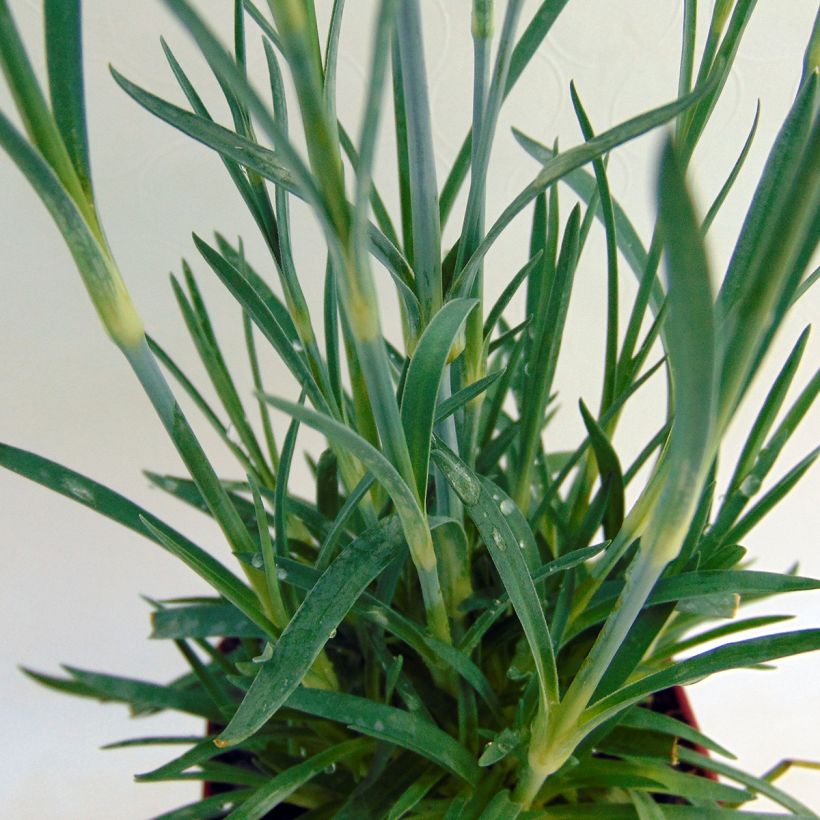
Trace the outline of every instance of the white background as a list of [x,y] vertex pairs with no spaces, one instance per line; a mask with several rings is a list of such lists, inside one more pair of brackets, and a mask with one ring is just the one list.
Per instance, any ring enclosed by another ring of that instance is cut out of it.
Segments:
[[[148,609],[137,593],[160,597],[203,592],[197,579],[152,544],[14,475],[0,473],[2,572],[0,674],[0,725],[3,729],[0,801],[3,816],[13,818],[143,818],[196,798],[196,784],[134,785],[131,775],[163,762],[167,750],[99,751],[100,745],[133,735],[200,732],[201,722],[177,716],[130,722],[124,708],[65,698],[37,687],[17,672],[16,663],[54,672],[60,662],[155,680],[169,679],[184,668],[173,647],[147,640]],[[196,259],[189,232],[243,234],[253,260],[270,277],[273,271],[249,218],[216,157],[143,111],[116,88],[106,64],[163,96],[182,101],[159,48],[158,36],[164,34],[218,116],[226,117],[213,82],[185,36],[158,1],[88,0],[85,5],[87,91],[92,158],[100,208],[113,248],[147,326],[210,395],[170,293],[167,277],[185,254],[197,269],[228,358],[245,375],[238,310]],[[140,469],[179,471],[178,460],[124,362],[101,330],[71,260],[46,212],[9,161],[0,157],[0,439],[55,459],[108,484],[153,510],[223,557],[227,551],[206,519],[150,491]],[[497,213],[537,170],[508,135],[513,123],[549,145],[557,135],[565,148],[580,140],[567,92],[572,78],[598,131],[675,96],[682,4],[677,0],[572,0],[506,105],[490,178],[490,217]],[[814,0],[760,0],[723,97],[692,167],[700,209],[705,212],[743,143],[759,97],[762,105],[761,127],[746,166],[708,240],[715,271],[722,271],[769,145],[796,89],[802,56],[816,7]],[[820,715],[816,696],[820,659],[806,656],[784,661],[777,672],[736,671],[690,688],[696,711],[707,732],[736,752],[740,764],[759,774],[784,757],[819,758]],[[468,0],[422,0],[440,182],[470,121],[471,59]],[[573,447],[580,431],[576,398],[597,402],[603,344],[603,241],[597,226],[582,261],[558,377],[563,409],[548,433],[551,449]],[[745,542],[760,568],[782,570],[799,560],[803,574],[820,575],[816,472]],[[657,135],[620,148],[609,161],[610,184],[646,239],[651,228]],[[339,109],[351,132],[356,133],[374,0],[349,0],[340,61]],[[724,466],[731,467],[765,385],[819,305],[814,293],[795,308],[752,398],[742,408],[726,445]],[[644,390],[639,412],[627,413],[615,443],[628,461],[663,416],[661,382]],[[314,229],[297,205],[295,245],[308,299],[319,309],[323,264]],[[524,221],[499,243],[488,263],[488,293],[497,293],[526,254],[526,225]],[[32,0],[10,0],[34,61],[42,66],[40,4]],[[818,595],[802,594],[754,607],[755,612],[797,612],[794,625],[817,625]],[[815,445],[818,415],[813,412],[772,473],[777,477]],[[781,783],[820,811],[820,774],[794,771]],[[383,142],[377,179],[389,204],[395,205],[392,144]],[[266,383],[273,392],[295,395],[295,386],[273,359],[265,359]],[[197,427],[226,475],[238,472],[198,419]],[[231,2],[198,2],[216,24],[229,24]],[[249,22],[253,72],[263,86],[258,33]],[[819,349],[812,340],[793,394],[807,381]],[[384,290],[385,327],[396,327],[393,299]],[[624,264],[623,302],[635,289]],[[307,494],[306,471],[299,463],[295,479]],[[320,24],[327,24],[330,3],[319,2]],[[701,45],[711,3],[702,3]],[[12,110],[6,89],[0,87],[0,106]],[[530,0],[523,19],[527,20],[538,3]]]

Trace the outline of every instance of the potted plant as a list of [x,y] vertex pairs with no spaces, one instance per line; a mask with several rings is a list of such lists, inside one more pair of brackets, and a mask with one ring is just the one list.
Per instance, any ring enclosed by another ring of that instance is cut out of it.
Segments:
[[[152,602],[154,636],[176,642],[189,668],[167,685],[68,667],[68,678],[28,671],[40,683],[75,695],[129,704],[137,714],[176,709],[209,720],[208,734],[143,780],[198,778],[212,785],[200,801],[162,816],[254,818],[300,812],[307,818],[722,817],[762,793],[796,816],[816,815],[772,783],[725,763],[723,747],[697,728],[680,687],[707,676],[820,648],[820,628],[744,637],[773,619],[735,617],[739,603],[820,585],[810,577],[753,570],[744,560],[743,538],[812,466],[816,450],[763,491],[761,485],[818,392],[817,375],[788,407],[784,402],[807,343],[804,331],[770,386],[740,453],[720,451],[727,429],[792,305],[812,286],[820,202],[817,97],[818,27],[808,34],[801,84],[768,158],[726,271],[712,269],[703,238],[742,168],[754,129],[712,207],[702,210],[689,193],[687,166],[722,92],[754,2],[716,0],[705,43],[696,43],[696,2],[685,2],[678,98],[596,133],[576,88],[570,88],[581,137],[570,149],[517,132],[522,147],[541,167],[505,207],[487,207],[486,184],[500,108],[568,1],[546,0],[527,16],[521,0],[500,4],[495,32],[492,0],[472,0],[473,125],[446,180],[436,179],[419,0],[378,1],[361,124],[348,133],[334,97],[343,2],[334,3],[328,31],[319,31],[313,0],[271,0],[265,12],[249,0],[236,0],[234,30],[219,38],[188,0],[165,1],[199,47],[227,100],[231,125],[214,120],[168,43],[164,55],[190,106],[169,103],[113,70],[114,80],[138,105],[217,152],[269,248],[269,259],[251,264],[241,242],[194,237],[201,260],[185,268],[173,292],[223,410],[215,411],[156,339],[148,336],[109,246],[94,197],[84,116],[80,0],[44,0],[49,96],[41,89],[5,0],[0,0],[0,60],[24,130],[0,114],[0,144],[36,190],[61,230],[106,330],[136,375],[185,466],[185,476],[148,474],[155,486],[210,515],[235,555],[231,569],[164,521],[93,479],[8,443],[0,446],[1,464],[136,531],[184,562],[214,589],[210,597]],[[586,435],[571,444],[551,437],[556,370],[577,266],[591,230],[605,234],[606,340],[598,404],[578,404]],[[618,146],[660,127],[668,132],[656,172],[657,221],[647,247],[610,190],[606,159]],[[260,423],[254,423],[223,355],[192,268],[213,273],[241,308]],[[668,416],[629,464],[612,442],[625,405],[641,401],[640,388],[651,378],[666,380]],[[321,284],[293,255],[289,207],[295,198],[308,204],[321,229],[328,260]],[[218,476],[176,399],[185,394],[237,460],[241,478]],[[379,125],[394,125],[400,209],[391,215],[372,176]],[[519,215],[532,224],[526,263],[516,272],[484,264],[486,253]],[[316,486],[297,489],[290,477],[300,426],[320,431],[327,447],[310,461]],[[301,388],[299,401],[287,401],[266,386],[258,354],[263,344],[277,353]],[[261,95],[246,72],[246,25],[262,33],[271,95]],[[402,344],[386,340],[375,279],[390,280],[398,297]],[[620,324],[621,277],[635,275],[639,286]],[[716,490],[717,454],[736,463],[727,487]],[[304,289],[324,288],[323,315],[310,315]],[[285,436],[274,435],[271,408],[291,416]],[[626,489],[651,466],[635,503],[627,504]],[[446,220],[460,222],[455,244],[442,244]],[[484,297],[489,277],[505,281],[497,300]]]

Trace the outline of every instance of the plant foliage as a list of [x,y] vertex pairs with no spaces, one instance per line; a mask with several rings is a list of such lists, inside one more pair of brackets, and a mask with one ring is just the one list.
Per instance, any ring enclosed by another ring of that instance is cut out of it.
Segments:
[[[328,32],[320,32],[313,0],[234,1],[234,32],[217,37],[190,0],[164,0],[200,49],[226,100],[227,123],[210,113],[169,43],[162,48],[188,106],[165,101],[112,69],[114,80],[139,106],[217,153],[261,233],[270,256],[252,268],[241,243],[194,238],[201,259],[185,263],[172,291],[221,407],[212,407],[156,339],[147,337],[103,231],[94,196],[85,117],[80,0],[44,0],[48,90],[40,86],[7,5],[0,0],[0,61],[24,130],[0,113],[0,144],[38,193],[64,236],[106,329],[135,372],[181,458],[187,476],[147,475],[156,486],[210,515],[234,553],[234,572],[167,524],[114,491],[41,456],[2,444],[1,465],[131,528],[183,561],[214,591],[212,597],[153,603],[153,639],[174,640],[190,669],[167,685],[67,667],[64,678],[28,671],[36,681],[69,694],[128,704],[136,715],[172,709],[206,718],[212,727],[204,738],[141,738],[130,743],[182,743],[188,750],[140,780],[199,779],[234,788],[162,816],[201,817],[260,818],[286,800],[316,818],[757,817],[742,806],[762,793],[796,816],[816,816],[771,783],[733,768],[726,750],[694,727],[652,707],[659,694],[724,670],[749,667],[820,648],[820,628],[750,637],[740,634],[783,618],[734,619],[739,603],[820,586],[813,578],[749,570],[741,541],[813,465],[817,449],[760,493],[772,466],[817,395],[818,374],[786,405],[807,342],[805,330],[767,393],[724,494],[716,493],[715,472],[722,439],[791,306],[818,277],[808,272],[820,225],[817,29],[811,34],[798,91],[768,157],[726,271],[711,269],[703,238],[746,160],[758,119],[716,200],[704,216],[688,191],[687,167],[722,92],[755,2],[715,0],[706,43],[695,44],[696,0],[685,1],[677,99],[596,133],[574,85],[579,144],[561,150],[516,131],[516,139],[542,167],[491,222],[486,187],[501,107],[568,2],[544,0],[526,20],[522,0],[507,0],[495,35],[492,0],[473,0],[474,81],[472,126],[446,180],[436,179],[420,0],[377,0],[362,120],[353,131],[335,104],[336,74],[345,3],[335,0]],[[586,437],[569,445],[552,434],[556,374],[579,259],[596,220],[605,232],[606,341],[600,403],[579,405]],[[610,189],[606,159],[619,146],[659,127],[668,131],[656,174],[657,221],[647,247]],[[214,274],[241,309],[254,395],[236,382],[221,351],[193,269]],[[666,374],[668,419],[632,464],[624,463],[613,440],[625,406],[659,370]],[[318,286],[294,254],[289,210],[293,197],[308,204],[321,230],[327,259],[322,316],[311,315],[303,291]],[[218,476],[177,402],[179,393],[201,412],[236,459],[241,478]],[[379,124],[394,125],[400,212],[389,213],[373,174]],[[521,214],[532,221],[528,262],[515,274],[487,261],[487,252]],[[328,444],[314,465],[315,493],[302,497],[288,480],[301,426],[315,428]],[[269,394],[257,351],[264,345],[276,352],[303,393],[298,403]],[[376,302],[377,276],[396,288],[403,345],[387,342]],[[247,28],[264,43],[270,100],[246,78]],[[625,328],[618,323],[625,274],[639,283]],[[628,505],[625,489],[644,465],[652,465],[635,504]],[[269,409],[291,416],[288,432],[278,443]],[[461,218],[457,243],[444,247],[441,228]],[[484,298],[485,277],[505,286],[495,305]],[[523,323],[511,318],[516,299],[527,305]],[[288,110],[287,82],[295,90],[296,110]],[[463,214],[454,204],[466,186]]]

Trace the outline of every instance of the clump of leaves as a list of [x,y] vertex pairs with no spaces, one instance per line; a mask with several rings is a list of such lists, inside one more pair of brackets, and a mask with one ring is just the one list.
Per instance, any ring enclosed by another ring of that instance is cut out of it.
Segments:
[[[419,0],[378,1],[362,122],[351,136],[334,101],[343,2],[336,0],[326,36],[318,30],[313,0],[270,0],[269,16],[248,0],[237,0],[231,51],[186,0],[165,0],[203,53],[228,102],[231,125],[215,121],[168,44],[162,46],[189,108],[161,99],[114,71],[114,79],[137,104],[217,152],[264,238],[271,256],[257,272],[238,243],[194,237],[203,262],[241,307],[259,421],[254,423],[223,355],[190,265],[173,292],[222,408],[213,408],[157,341],[144,334],[95,209],[84,114],[79,0],[45,0],[49,97],[39,87],[4,0],[0,0],[0,59],[26,134],[0,114],[0,142],[53,214],[110,336],[124,353],[186,466],[187,477],[147,474],[156,486],[211,515],[230,545],[241,575],[227,568],[167,523],[84,475],[12,446],[0,446],[1,464],[139,532],[181,560],[213,588],[214,597],[154,603],[154,638],[175,641],[191,670],[167,685],[67,667],[66,679],[30,672],[39,682],[76,695],[130,704],[136,714],[172,709],[208,718],[214,733],[201,739],[150,738],[126,743],[181,742],[191,748],[140,780],[196,778],[234,787],[164,817],[219,817],[229,798],[233,818],[258,818],[284,801],[308,809],[308,817],[718,817],[762,793],[796,816],[815,815],[771,783],[723,763],[726,750],[685,722],[647,708],[655,694],[727,669],[753,666],[820,647],[820,629],[734,640],[736,635],[780,618],[734,619],[739,602],[820,586],[814,579],[744,567],[743,537],[808,472],[816,449],[751,503],[819,390],[816,374],[789,408],[783,405],[805,349],[808,329],[801,335],[762,404],[723,496],[715,493],[716,460],[726,430],[790,308],[818,277],[807,273],[820,219],[817,26],[806,51],[802,82],[769,156],[725,272],[710,271],[703,239],[743,164],[755,127],[712,207],[702,217],[687,189],[686,168],[721,94],[755,2],[716,0],[702,53],[695,49],[696,0],[685,2],[678,99],[596,134],[575,88],[570,88],[583,142],[560,152],[518,132],[517,140],[543,167],[491,223],[487,220],[486,185],[500,109],[568,1],[545,0],[525,22],[522,0],[507,0],[496,39],[491,0],[473,0],[474,64],[473,125],[443,186],[436,180]],[[578,260],[596,220],[605,229],[607,302],[603,381],[598,409],[579,405],[587,435],[571,449],[550,435],[555,375]],[[657,173],[657,220],[648,249],[609,189],[606,156],[620,145],[661,126],[671,126]],[[667,375],[668,417],[632,464],[624,465],[611,441],[625,406],[658,372]],[[327,256],[322,317],[311,316],[304,294],[306,277],[292,251],[289,205],[293,197],[308,203],[322,230]],[[495,305],[485,302],[483,279],[505,275],[484,257],[509,224],[526,210],[532,215],[529,260],[507,283]],[[395,224],[372,177],[376,139],[391,93],[401,211]],[[218,477],[178,404],[165,374],[213,426],[242,469],[241,481]],[[328,447],[314,463],[315,498],[300,497],[288,481],[301,425],[323,433]],[[257,354],[260,343],[276,351],[303,390],[297,403],[268,394]],[[404,349],[386,342],[375,297],[377,274],[393,281],[400,306]],[[245,40],[249,23],[262,33],[272,101],[263,99],[246,79]],[[619,327],[619,280],[628,267],[639,283],[626,328]],[[458,242],[443,248],[441,230],[469,176]],[[635,505],[627,507],[624,489],[650,460],[655,462]],[[272,406],[293,418],[279,449],[269,414]],[[569,186],[578,202],[567,215],[559,212],[558,184]],[[523,290],[525,322],[508,321],[510,301]],[[287,111],[284,71],[297,92],[298,112]],[[679,661],[678,654],[727,636],[733,639]],[[297,120],[308,151],[297,149],[290,129]],[[734,786],[703,776],[719,772]]]

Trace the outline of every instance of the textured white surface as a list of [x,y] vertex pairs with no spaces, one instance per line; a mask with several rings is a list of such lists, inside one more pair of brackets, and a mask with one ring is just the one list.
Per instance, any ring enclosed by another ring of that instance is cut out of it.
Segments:
[[[148,611],[136,593],[159,597],[200,592],[203,588],[187,571],[147,542],[27,482],[0,472],[2,574],[0,682],[4,757],[0,773],[0,808],[12,818],[144,818],[196,797],[195,784],[136,786],[130,775],[162,762],[165,751],[97,751],[100,744],[139,734],[200,731],[200,723],[182,718],[129,721],[124,709],[60,697],[32,685],[17,672],[16,663],[53,671],[59,661],[130,675],[167,679],[183,667],[172,647],[145,641]],[[148,490],[140,468],[178,470],[177,459],[120,356],[102,333],[60,238],[26,183],[6,159],[0,159],[0,385],[0,438],[58,460],[113,486],[162,515],[175,516],[179,527],[221,555],[226,550],[205,520]],[[156,0],[136,4],[122,0],[85,1],[87,87],[93,167],[105,226],[133,294],[153,334],[204,383],[166,282],[183,254],[195,260],[189,232],[242,234],[257,265],[267,265],[263,247],[220,165],[211,153],[146,114],[120,92],[107,73],[107,62],[162,96],[181,99],[158,46],[163,32],[221,117],[214,85],[186,38]],[[490,179],[491,217],[536,171],[508,134],[512,123],[549,144],[557,136],[566,147],[580,140],[567,92],[573,78],[597,131],[674,96],[682,3],[677,0],[572,0],[506,106]],[[708,240],[716,270],[723,268],[762,162],[797,84],[804,44],[816,9],[815,0],[760,0],[720,106],[693,163],[700,205],[706,209],[742,144],[760,97],[762,122],[747,165]],[[691,688],[696,710],[707,731],[736,752],[742,765],[759,774],[784,756],[817,757],[820,712],[817,708],[818,657],[788,659],[776,673],[732,672]],[[468,0],[423,0],[440,178],[456,153],[470,116],[471,53]],[[596,400],[603,346],[603,240],[596,232],[585,254],[558,377],[563,408],[550,433],[557,450],[578,436],[577,397]],[[820,575],[816,471],[746,543],[762,568],[783,569],[799,559],[804,574]],[[652,224],[652,181],[658,138],[649,136],[614,152],[609,166],[612,188],[645,236]],[[339,110],[355,134],[375,0],[350,0],[343,33]],[[237,310],[196,263],[228,358],[243,368]],[[296,249],[309,300],[318,309],[322,266],[312,225],[295,205]],[[524,258],[527,228],[523,222],[498,244],[488,264],[488,290],[492,296]],[[636,452],[644,426],[664,412],[660,386],[646,389],[641,413],[627,413],[617,443],[626,454]],[[769,361],[767,375],[775,373],[798,333],[819,309],[815,293],[796,308]],[[34,59],[41,63],[40,4],[34,0],[10,0]],[[799,613],[794,625],[817,625],[818,597],[802,593],[755,610]],[[783,784],[816,810],[820,810],[820,775],[795,771]],[[816,443],[816,410],[774,471],[778,476]],[[726,448],[730,462],[757,409],[754,397],[742,409]],[[389,205],[396,203],[389,142],[379,157],[378,180]],[[273,360],[266,362],[266,383],[277,392],[294,394],[296,388]],[[199,2],[216,23],[229,21],[231,3]],[[236,472],[206,429],[199,425],[219,464]],[[798,387],[805,383],[819,347],[811,341]],[[255,68],[260,68],[257,33],[249,23]],[[322,0],[320,22],[327,22],[330,3]],[[0,88],[0,106],[12,108],[4,87]],[[384,310],[394,310],[385,291]],[[538,5],[530,0],[523,19]]]

